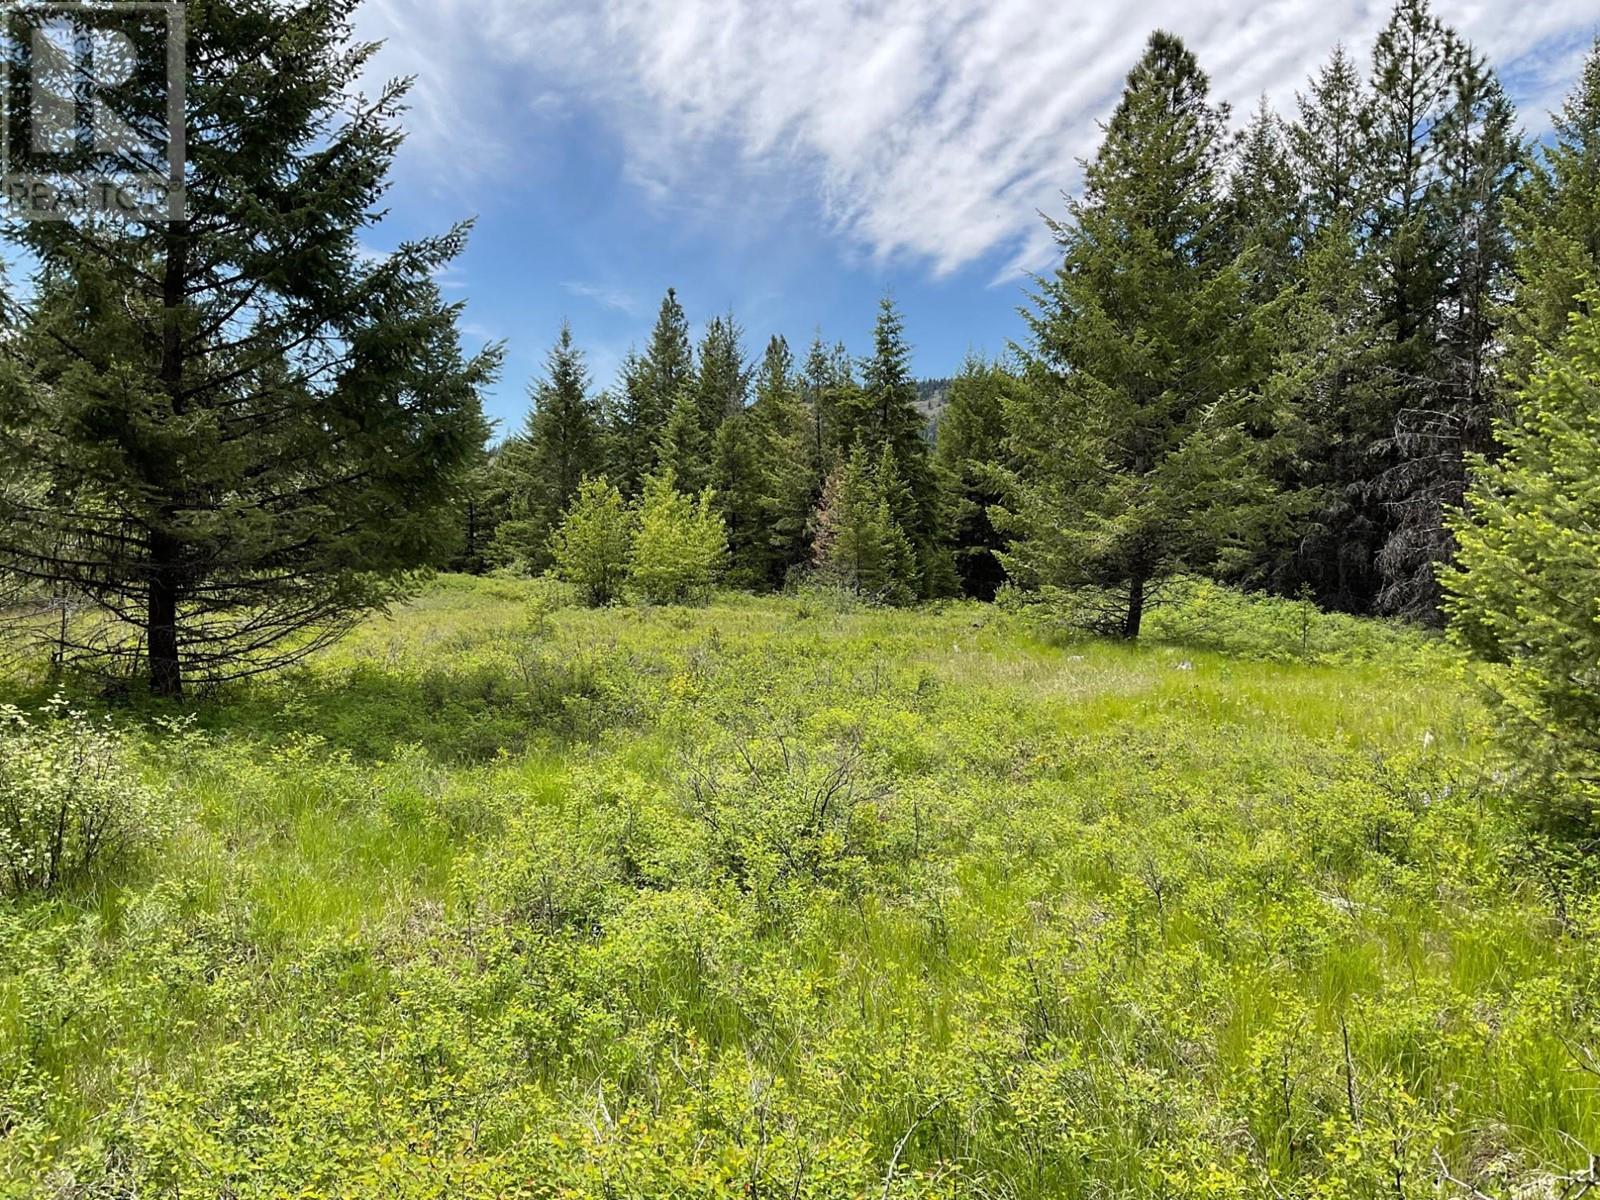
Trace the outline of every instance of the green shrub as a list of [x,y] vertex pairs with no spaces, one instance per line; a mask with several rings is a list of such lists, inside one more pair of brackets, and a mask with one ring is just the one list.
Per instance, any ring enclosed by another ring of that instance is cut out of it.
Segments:
[[577,588],[591,607],[602,607],[612,602],[619,593],[626,573],[633,520],[617,488],[602,478],[584,480],[577,497],[551,539],[551,551],[559,577]]
[[714,493],[707,489],[695,500],[677,491],[671,471],[647,479],[637,510],[637,529],[628,568],[630,582],[646,601],[656,604],[671,604],[704,598],[725,566],[727,555],[727,531],[722,517],[713,510]]
[[93,722],[58,695],[46,705],[42,717],[31,718],[13,705],[0,706],[0,888],[12,894],[49,891],[81,878],[96,866],[109,865],[141,840],[155,834],[159,825],[154,797],[131,768],[125,736],[108,722]]
[[[1437,660],[1439,643],[1403,623],[1324,612],[1312,601],[1244,593],[1205,579],[1185,577],[1170,580],[1151,595],[1145,620],[1145,639],[1257,661],[1322,665],[1376,663],[1403,669],[1419,669]],[[1030,594],[1007,584],[995,600],[1002,611],[1021,614],[1057,633],[1065,630],[1074,638],[1086,637],[1106,610],[1108,598],[1094,589],[1044,589]]]

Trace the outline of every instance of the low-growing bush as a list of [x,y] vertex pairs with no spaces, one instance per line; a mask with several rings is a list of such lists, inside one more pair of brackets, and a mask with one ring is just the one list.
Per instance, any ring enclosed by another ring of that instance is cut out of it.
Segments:
[[154,835],[159,823],[154,796],[132,768],[125,735],[108,721],[94,722],[59,695],[45,705],[43,713],[33,718],[14,706],[0,706],[0,876],[0,890],[13,894],[48,891],[83,877],[94,868],[111,864],[144,838]]

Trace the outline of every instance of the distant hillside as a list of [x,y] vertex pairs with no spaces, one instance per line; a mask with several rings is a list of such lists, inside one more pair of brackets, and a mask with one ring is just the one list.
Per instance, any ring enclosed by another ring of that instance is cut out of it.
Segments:
[[929,437],[933,436],[944,410],[948,403],[952,379],[945,378],[924,380],[918,383],[918,394],[917,407],[927,416]]

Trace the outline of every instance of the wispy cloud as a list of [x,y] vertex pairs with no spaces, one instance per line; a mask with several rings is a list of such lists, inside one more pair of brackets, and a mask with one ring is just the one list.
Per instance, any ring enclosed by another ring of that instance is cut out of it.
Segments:
[[[813,203],[838,234],[880,260],[915,258],[939,275],[991,258],[1008,272],[1040,266],[1050,255],[1035,210],[1058,210],[1060,192],[1077,186],[1077,161],[1093,152],[1098,130],[1150,28],[1173,28],[1195,48],[1221,96],[1246,109],[1263,93],[1283,109],[1337,41],[1364,52],[1388,8],[1382,0],[1270,0],[1242,7],[1229,0],[1145,0],[1135,5],[1071,5],[1049,0],[600,0],[581,6],[555,0],[376,0],[365,19],[370,33],[389,38],[383,69],[420,75],[412,132],[425,149],[457,171],[507,169],[526,160],[526,119],[558,96],[609,121],[626,148],[628,177],[659,204],[699,196],[716,219],[775,220],[797,199]],[[1524,87],[1525,121],[1535,133],[1568,81],[1552,70],[1597,24],[1591,0],[1553,0],[1531,7],[1514,0],[1443,0],[1436,8]]]
[[601,307],[635,317],[644,310],[637,297],[626,289],[609,285],[574,281],[562,282],[562,288],[570,295],[593,302]]

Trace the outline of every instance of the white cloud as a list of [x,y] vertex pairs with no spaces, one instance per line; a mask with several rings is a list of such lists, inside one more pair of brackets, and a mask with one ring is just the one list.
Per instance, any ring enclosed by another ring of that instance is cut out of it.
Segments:
[[637,315],[643,310],[637,296],[626,289],[609,285],[576,281],[562,282],[562,288],[571,295],[593,302],[601,307],[628,315]]
[[[794,201],[814,202],[839,234],[879,259],[914,258],[941,274],[999,254],[1013,271],[1038,266],[1049,257],[1035,210],[1058,210],[1060,191],[1076,186],[1077,160],[1092,153],[1104,117],[1151,28],[1172,28],[1196,50],[1218,96],[1247,111],[1264,92],[1282,111],[1338,40],[1363,54],[1389,7],[1384,0],[1267,0],[1242,7],[1231,0],[1146,0],[1133,4],[1072,5],[1053,0],[374,0],[363,16],[364,32],[390,40],[379,67],[420,77],[411,132],[426,154],[457,173],[536,170],[525,139],[535,112],[578,104],[608,120],[626,145],[628,175],[652,201],[694,208],[717,221],[772,222]],[[1562,41],[1562,58],[1597,25],[1591,1],[1440,0],[1436,9],[1524,86],[1524,123],[1536,132],[1572,77],[1554,75],[1540,49]]]

